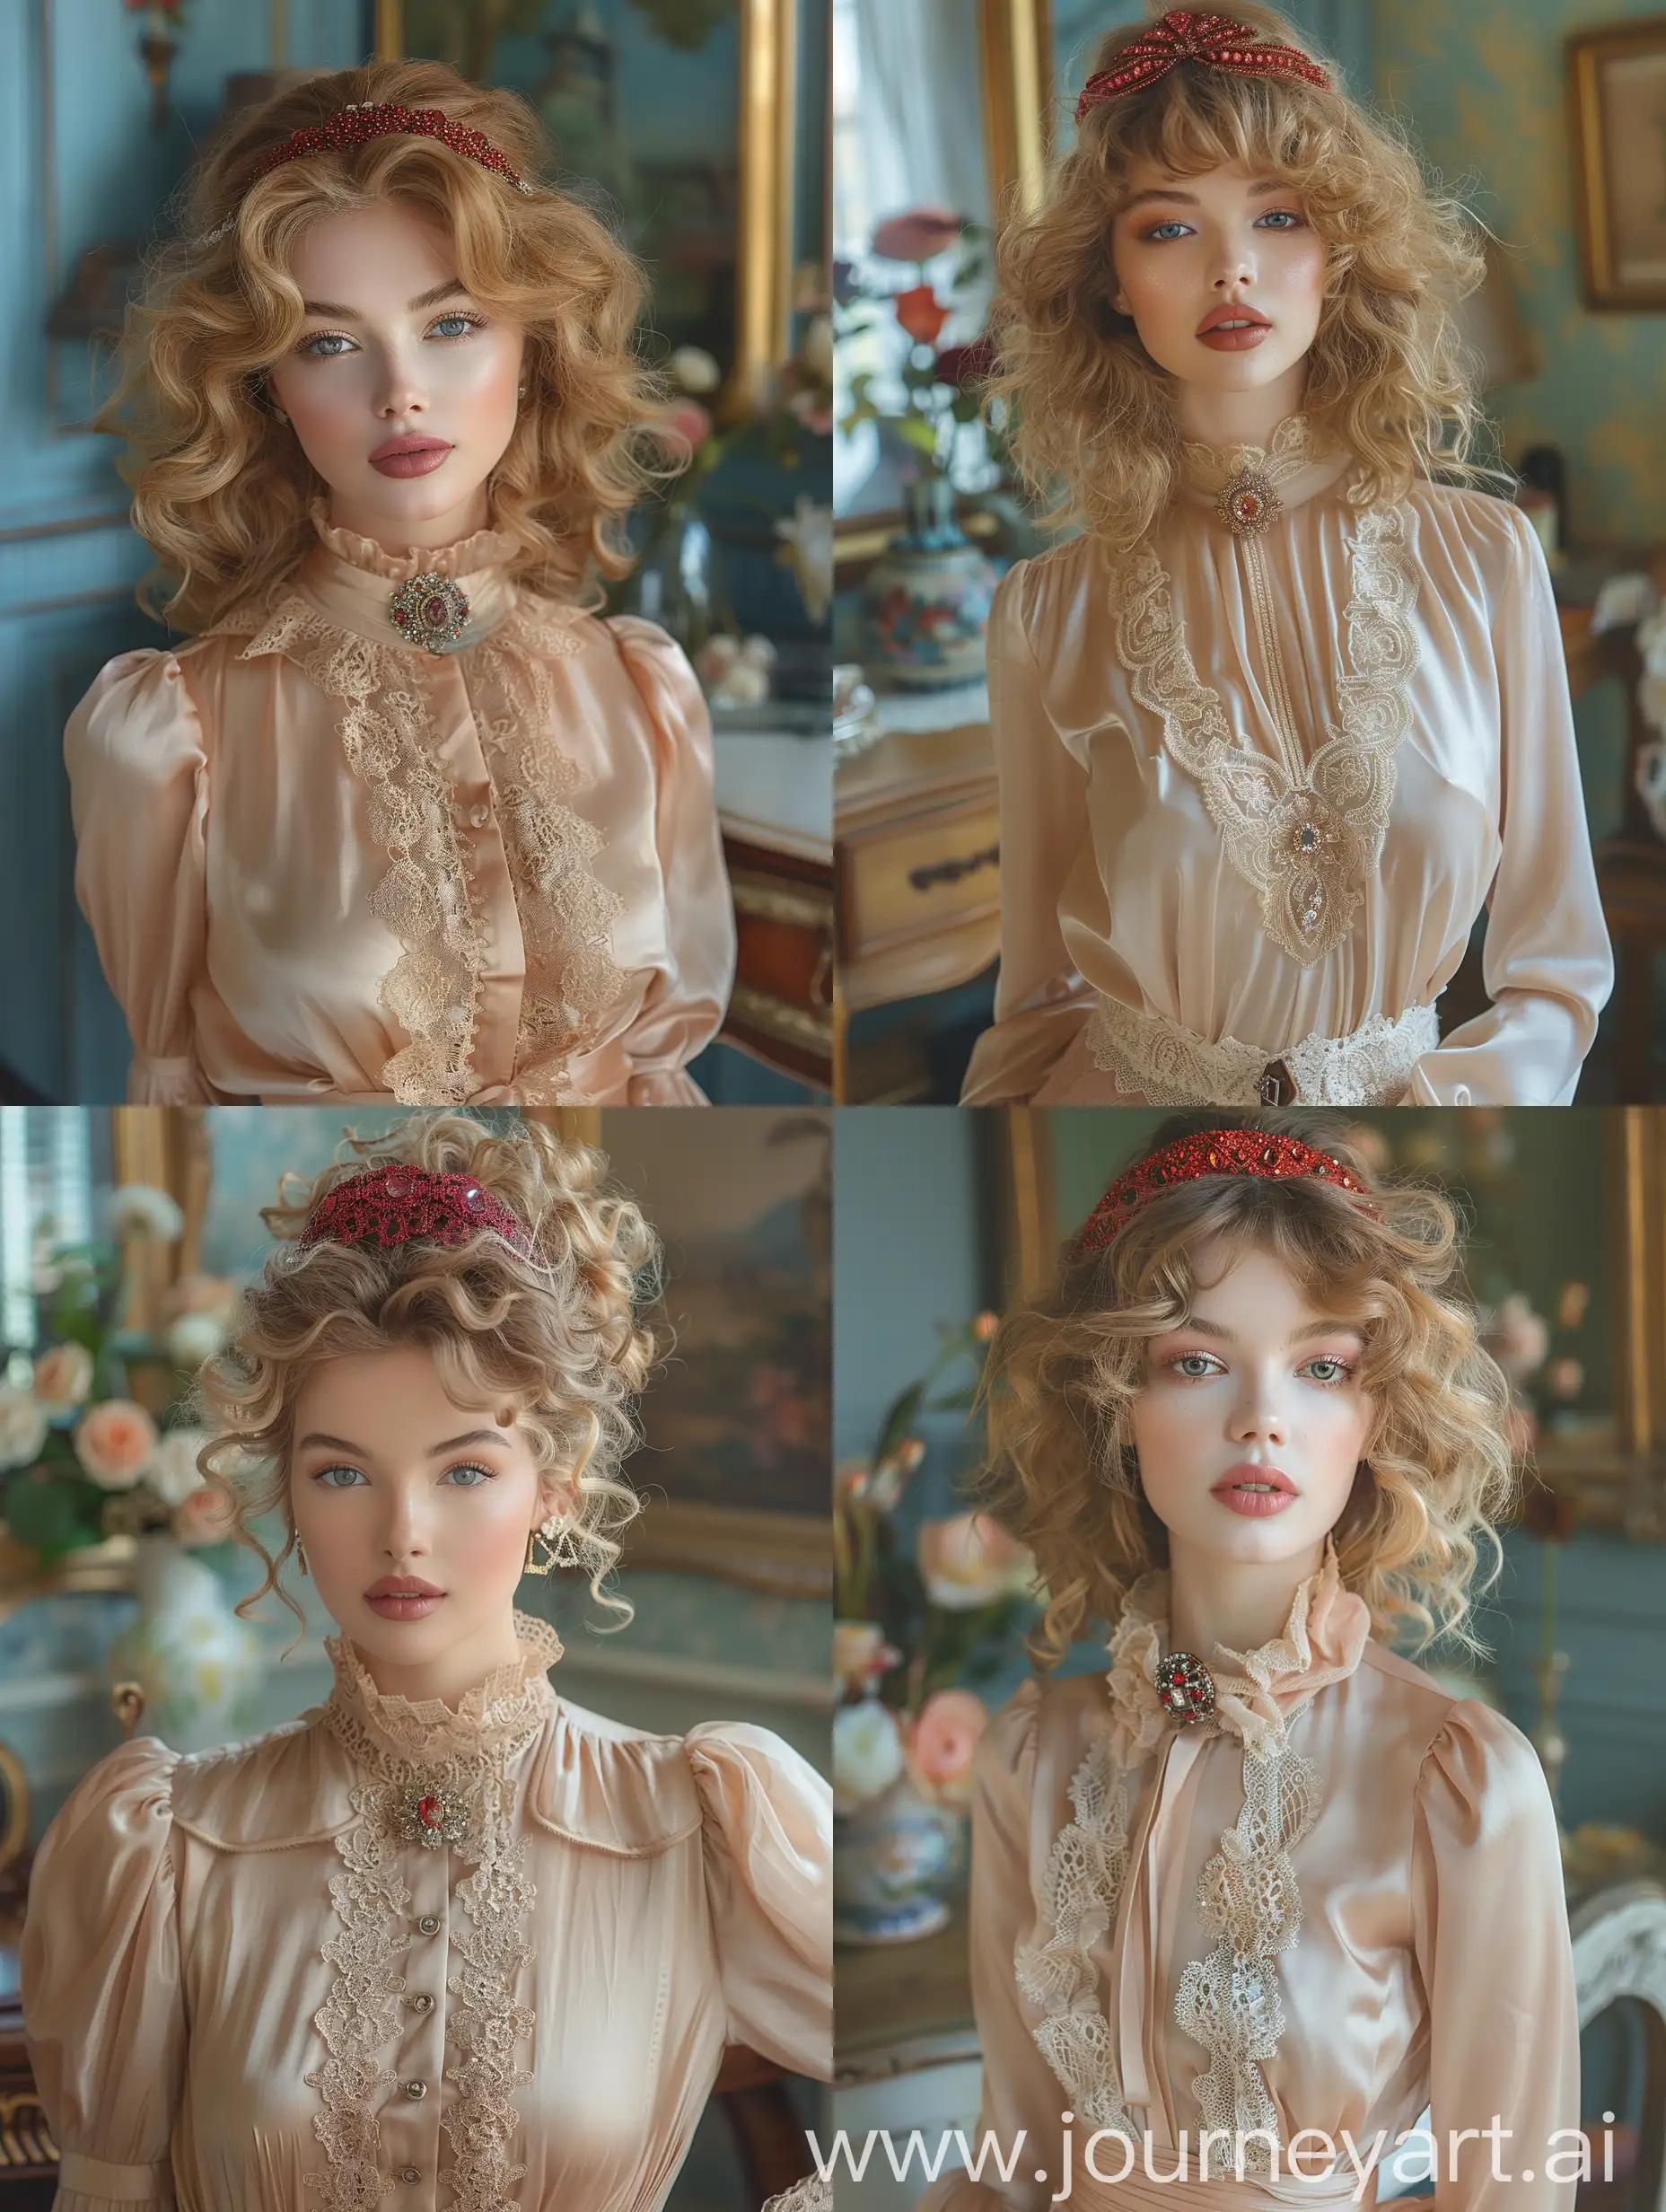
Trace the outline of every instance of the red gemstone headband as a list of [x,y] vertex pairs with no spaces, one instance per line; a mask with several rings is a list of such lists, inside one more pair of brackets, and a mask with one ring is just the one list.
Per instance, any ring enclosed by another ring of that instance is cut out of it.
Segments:
[[[535,188],[522,178],[507,160],[479,131],[456,124],[440,109],[413,110],[393,102],[349,103],[320,124],[302,127],[262,154],[240,193],[239,201],[256,182],[287,162],[321,151],[336,151],[367,143],[384,135],[408,135],[434,138],[469,159],[504,176],[520,193],[533,198]],[[192,241],[201,248],[216,241],[234,226],[238,215],[235,207],[220,224]]]
[[465,1172],[431,1172],[398,1163],[383,1163],[346,1178],[334,1185],[310,1214],[297,1241],[303,1248],[326,1241],[343,1244],[374,1243],[387,1250],[416,1239],[459,1247],[481,1230],[494,1231],[524,1256],[530,1253],[530,1240],[522,1221],[501,1201]]
[[1078,125],[1092,108],[1128,92],[1144,90],[1185,60],[1237,74],[1297,78],[1328,90],[1330,81],[1326,72],[1298,49],[1265,37],[1252,27],[1220,14],[1174,9],[1117,53],[1111,67],[1089,79],[1082,90],[1075,112]]
[[1188,1136],[1139,1162],[1112,1185],[1096,1207],[1074,1243],[1077,1256],[1108,1246],[1146,1202],[1168,1187],[1212,1175],[1282,1180],[1293,1177],[1313,1177],[1363,1196],[1366,1186],[1344,1164],[1297,1138],[1254,1129],[1221,1129]]

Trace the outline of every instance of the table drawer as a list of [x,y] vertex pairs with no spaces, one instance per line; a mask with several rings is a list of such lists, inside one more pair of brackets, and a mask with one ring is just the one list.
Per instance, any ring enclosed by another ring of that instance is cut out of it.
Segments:
[[847,842],[844,849],[843,956],[853,961],[999,911],[999,822],[997,804],[990,799],[949,813],[898,821]]

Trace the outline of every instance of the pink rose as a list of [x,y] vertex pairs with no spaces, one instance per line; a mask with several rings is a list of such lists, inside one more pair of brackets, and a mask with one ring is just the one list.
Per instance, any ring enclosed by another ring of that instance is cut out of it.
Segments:
[[968,1514],[922,1524],[916,1537],[916,1562],[930,1602],[948,1611],[969,1611],[1028,1589],[1034,1571],[1030,1554],[986,1515]]
[[204,1484],[188,1495],[173,1511],[172,1531],[179,1543],[188,1548],[199,1548],[231,1539],[237,1532],[237,1518],[231,1502],[215,1484]]
[[872,235],[871,250],[878,257],[897,261],[921,263],[944,251],[960,239],[963,226],[962,219],[945,209],[929,206],[911,210],[879,224]]
[[143,1408],[128,1400],[110,1400],[92,1407],[73,1435],[75,1453],[85,1473],[95,1483],[110,1491],[129,1488],[139,1479],[156,1447],[159,1436],[153,1422]]
[[56,1410],[77,1407],[85,1401],[92,1382],[93,1363],[90,1351],[79,1342],[64,1342],[52,1347],[34,1363],[32,1389],[35,1396],[41,1403]]
[[969,1690],[951,1690],[935,1693],[927,1699],[914,1725],[908,1749],[908,1765],[920,1788],[948,1804],[963,1804],[969,1801],[974,1753],[988,1716],[981,1699]]

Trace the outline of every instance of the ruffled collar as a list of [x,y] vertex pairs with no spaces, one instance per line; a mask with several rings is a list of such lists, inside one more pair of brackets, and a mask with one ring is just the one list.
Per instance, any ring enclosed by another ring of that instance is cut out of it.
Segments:
[[[1343,1588],[1334,1541],[1328,1534],[1321,1567],[1298,1585],[1282,1634],[1252,1652],[1240,1652],[1219,1644],[1205,1658],[1215,1684],[1216,1702],[1214,1716],[1192,1727],[1232,1734],[1257,1757],[1265,1758],[1284,1748],[1288,1720],[1322,1689],[1354,1673],[1371,1633],[1371,1614],[1363,1598]],[[1141,1577],[1127,1593],[1108,1647],[1113,1663],[1107,1679],[1122,1763],[1128,1764],[1154,1750],[1175,1725],[1159,1700],[1155,1681],[1157,1663],[1168,1654],[1169,1575],[1156,1569]]]
[[1182,440],[1179,452],[1179,496],[1189,505],[1213,508],[1228,485],[1246,475],[1262,478],[1271,485],[1284,511],[1290,511],[1336,482],[1351,466],[1346,450],[1325,441],[1309,416],[1297,412],[1279,422],[1268,444],[1214,444]]
[[429,1767],[453,1760],[487,1761],[513,1754],[541,1733],[555,1700],[546,1673],[564,1652],[560,1637],[549,1624],[517,1611],[513,1616],[520,1654],[467,1692],[454,1709],[439,1699],[416,1700],[379,1691],[354,1645],[339,1635],[326,1640],[336,1681],[324,1712],[337,1734],[353,1749],[408,1766]]
[[506,574],[515,542],[509,533],[487,528],[442,549],[409,547],[403,555],[392,555],[375,540],[330,524],[326,498],[316,496],[308,509],[318,540],[295,572],[294,583],[303,597],[337,624],[373,641],[428,659],[427,648],[412,644],[392,619],[390,604],[397,589],[420,575],[432,574],[455,580],[469,601],[469,616],[461,634],[446,650],[460,653],[496,628],[517,602],[517,590]]

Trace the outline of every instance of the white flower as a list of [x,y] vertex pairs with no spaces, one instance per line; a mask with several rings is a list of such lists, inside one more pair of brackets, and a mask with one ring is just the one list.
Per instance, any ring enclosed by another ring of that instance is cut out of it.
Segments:
[[226,1331],[219,1320],[208,1312],[187,1312],[177,1317],[167,1328],[164,1341],[169,1358],[177,1366],[190,1372],[218,1352],[226,1342]]
[[129,1184],[118,1187],[111,1196],[111,1220],[117,1237],[129,1230],[166,1242],[176,1242],[182,1233],[185,1220],[179,1206],[170,1194],[148,1185]]
[[197,1464],[197,1453],[210,1441],[206,1433],[197,1428],[180,1427],[164,1432],[145,1470],[145,1478],[165,1505],[172,1508],[179,1507],[192,1492],[203,1485],[203,1479]]
[[48,1429],[47,1412],[30,1391],[12,1385],[0,1385],[0,1468],[27,1467],[35,1462],[45,1444]]
[[832,1762],[835,1810],[846,1814],[889,1787],[904,1770],[904,1747],[892,1713],[875,1699],[868,1699],[837,1710],[832,1731]]
[[822,622],[832,601],[834,584],[833,508],[814,502],[807,494],[798,495],[794,518],[776,521],[774,533],[786,543],[787,559],[804,605],[813,622]]
[[671,376],[684,392],[697,396],[715,391],[721,381],[721,373],[717,364],[711,355],[692,345],[677,347],[671,355],[667,365]]

